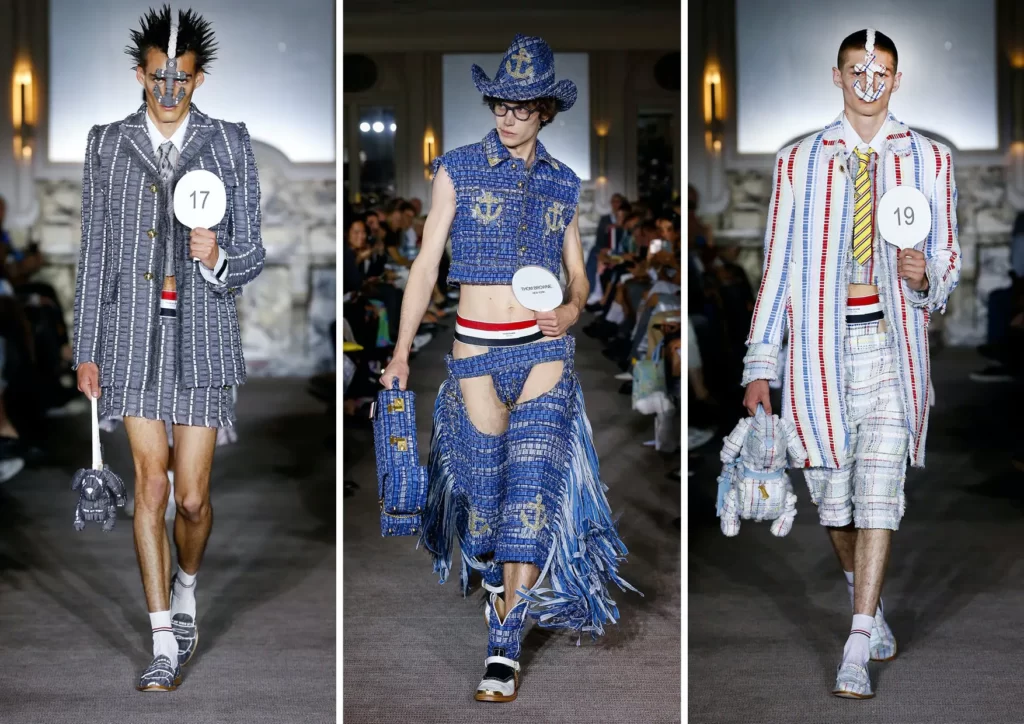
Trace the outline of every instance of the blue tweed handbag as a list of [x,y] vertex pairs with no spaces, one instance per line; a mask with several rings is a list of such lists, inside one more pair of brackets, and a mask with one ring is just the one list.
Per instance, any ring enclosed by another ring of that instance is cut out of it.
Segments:
[[382,536],[418,535],[422,528],[422,518],[427,496],[427,468],[419,464],[415,409],[415,396],[413,392],[398,390],[397,377],[391,389],[381,390],[371,412],[374,434]]

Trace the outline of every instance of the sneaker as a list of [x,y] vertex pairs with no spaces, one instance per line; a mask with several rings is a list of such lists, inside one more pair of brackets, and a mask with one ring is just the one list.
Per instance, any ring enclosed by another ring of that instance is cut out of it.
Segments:
[[136,688],[138,691],[149,692],[159,691],[163,692],[175,690],[181,684],[181,676],[180,665],[173,663],[167,656],[161,655],[155,658],[143,673]]
[[970,373],[969,377],[972,381],[982,383],[1000,383],[1011,382],[1015,379],[1003,365],[992,365],[982,370]]
[[871,688],[869,675],[866,667],[852,662],[846,662],[841,664],[837,673],[837,679],[832,694],[841,698],[864,699],[872,698],[874,694]]
[[421,334],[415,336],[412,345],[412,351],[417,352],[421,349],[433,339],[433,336],[429,334]]
[[89,411],[89,404],[82,395],[78,395],[61,407],[50,408],[46,411],[45,415],[50,418],[55,418],[81,415]]
[[622,372],[614,376],[614,379],[622,381],[631,381],[633,378],[632,372]]

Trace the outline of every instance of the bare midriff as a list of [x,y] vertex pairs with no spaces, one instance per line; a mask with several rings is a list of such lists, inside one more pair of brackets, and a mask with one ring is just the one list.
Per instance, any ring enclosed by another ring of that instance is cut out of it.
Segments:
[[[516,298],[511,286],[495,285],[469,285],[463,284],[460,288],[458,315],[469,320],[492,323],[509,323],[535,319],[535,313],[522,305]],[[484,353],[490,348],[466,344],[456,340],[453,346],[453,357],[457,359],[474,356]],[[545,336],[544,340],[557,339]]]
[[162,291],[168,292],[169,291],[176,291],[176,282],[174,276],[165,276],[163,280],[163,284]]
[[[848,284],[848,299],[863,297],[878,295],[878,287],[874,285],[854,284]],[[879,322],[879,331],[884,333],[887,329],[887,321],[884,319]]]

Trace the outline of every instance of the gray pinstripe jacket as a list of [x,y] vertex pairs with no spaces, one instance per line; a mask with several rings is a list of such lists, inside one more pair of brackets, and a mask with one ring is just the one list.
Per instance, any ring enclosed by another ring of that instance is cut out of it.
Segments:
[[[262,270],[265,255],[261,240],[260,186],[248,132],[244,125],[212,119],[193,108],[174,178],[166,185],[161,182],[147,129],[144,107],[122,121],[92,127],[89,135],[83,176],[82,237],[76,288],[74,322],[74,366],[91,361],[99,366],[101,387],[141,389],[153,378],[165,253],[164,234],[173,233],[174,265],[178,294],[179,384],[187,389],[240,385],[246,377],[236,304],[240,286],[254,279]],[[211,171],[223,180],[228,195],[225,218],[213,228],[222,256],[228,261],[224,286],[217,286],[206,281],[188,255],[189,230],[168,214],[169,195],[182,175],[197,168]]]

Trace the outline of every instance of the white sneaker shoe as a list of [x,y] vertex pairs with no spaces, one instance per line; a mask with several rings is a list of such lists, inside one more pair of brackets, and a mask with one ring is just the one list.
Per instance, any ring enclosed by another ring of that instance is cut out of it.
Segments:
[[9,458],[4,460],[0,460],[0,483],[6,482],[19,473],[25,466],[23,458]]
[[689,428],[688,433],[688,450],[693,450],[701,447],[708,442],[714,437],[714,431],[710,430],[704,430],[696,428]]
[[615,375],[614,379],[622,381],[630,381],[634,378],[632,372],[623,372]]

